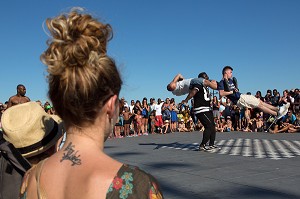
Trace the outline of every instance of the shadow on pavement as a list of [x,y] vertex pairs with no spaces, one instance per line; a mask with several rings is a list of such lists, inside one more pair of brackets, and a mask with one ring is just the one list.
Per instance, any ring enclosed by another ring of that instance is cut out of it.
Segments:
[[179,142],[174,142],[172,143],[165,143],[161,144],[153,143],[139,143],[139,145],[147,145],[147,146],[151,145],[156,146],[153,150],[162,148],[168,146],[168,147],[175,146],[173,147],[180,145],[184,145],[182,144],[177,143]]

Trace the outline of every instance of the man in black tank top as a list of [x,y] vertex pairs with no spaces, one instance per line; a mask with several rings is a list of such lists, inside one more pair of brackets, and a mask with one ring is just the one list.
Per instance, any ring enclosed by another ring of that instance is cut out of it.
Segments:
[[[213,89],[217,89],[217,82],[214,80],[209,80],[209,79],[208,75],[204,72],[203,72],[198,75],[198,78],[202,78],[204,80],[203,81],[200,85],[199,83],[193,84],[190,85],[190,91],[188,95],[184,101],[183,99],[183,103],[187,103],[189,99],[194,98],[194,112],[196,116],[200,121],[204,127],[205,129],[203,133],[203,138],[199,148],[200,151],[210,151],[217,148],[218,147],[214,145],[216,134],[215,126],[211,104],[211,100],[209,91],[209,87]],[[206,146],[206,144],[209,140],[209,146]]]

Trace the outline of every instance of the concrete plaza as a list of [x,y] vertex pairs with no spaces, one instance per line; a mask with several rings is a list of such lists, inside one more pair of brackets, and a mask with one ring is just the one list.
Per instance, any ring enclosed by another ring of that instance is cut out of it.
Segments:
[[152,135],[118,139],[110,139],[106,141],[105,148],[105,152],[114,158],[124,163],[135,165],[156,177],[160,184],[166,199],[194,199],[205,198],[210,199],[225,198],[239,198],[290,199],[300,198],[300,134],[278,134],[239,132],[221,133],[217,133],[216,144],[222,148],[211,152],[196,151],[202,138],[202,132],[192,132],[188,133],[175,133],[163,135],[156,134]]

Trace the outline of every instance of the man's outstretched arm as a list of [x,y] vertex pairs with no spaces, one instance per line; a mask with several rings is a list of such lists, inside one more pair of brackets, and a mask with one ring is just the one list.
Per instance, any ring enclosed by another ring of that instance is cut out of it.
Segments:
[[195,88],[191,89],[185,100],[182,101],[183,104],[187,104],[190,99],[193,98],[198,91],[198,88],[194,87]]

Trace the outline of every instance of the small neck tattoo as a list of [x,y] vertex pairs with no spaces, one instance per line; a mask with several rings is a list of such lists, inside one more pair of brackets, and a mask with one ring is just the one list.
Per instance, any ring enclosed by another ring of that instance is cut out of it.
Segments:
[[73,146],[71,141],[65,149],[64,148],[65,153],[63,155],[62,159],[59,161],[62,162],[64,160],[70,160],[72,163],[71,167],[72,166],[77,165],[81,165],[81,162],[80,155],[77,155],[78,151],[75,151],[74,149],[75,145],[74,144]]

